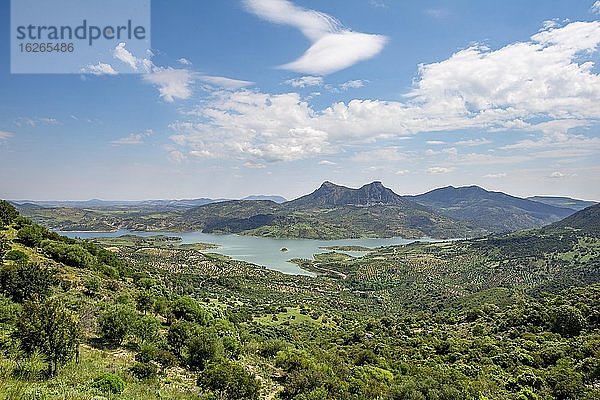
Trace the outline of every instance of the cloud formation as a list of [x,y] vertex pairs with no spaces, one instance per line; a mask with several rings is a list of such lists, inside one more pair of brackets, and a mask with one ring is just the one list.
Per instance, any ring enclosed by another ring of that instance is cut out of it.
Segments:
[[387,42],[387,37],[380,35],[354,32],[346,28],[336,19],[324,13],[299,7],[287,0],[244,0],[246,8],[254,14],[268,21],[279,24],[292,26],[298,29],[309,39],[312,44],[301,57],[280,67],[300,73],[320,75],[326,75],[349,67],[359,62],[373,57],[381,51]]
[[200,80],[213,86],[214,86],[226,89],[240,89],[245,87],[252,86],[254,82],[247,81],[234,79],[220,76],[215,76],[203,75],[199,77],[199,81]]
[[[600,42],[600,21],[588,22],[574,22],[559,28],[548,28],[533,35],[530,41],[513,43],[495,50],[477,45],[458,51],[446,60],[421,66],[412,90],[405,97],[405,101],[388,101],[372,99],[356,99],[332,104],[321,110],[315,109],[297,93],[270,94],[244,89],[216,94],[195,110],[196,121],[177,121],[171,126],[175,131],[173,140],[193,155],[206,157],[223,157],[269,161],[292,160],[339,152],[346,146],[406,138],[421,132],[438,132],[476,129],[482,131],[514,130],[527,133],[530,137],[503,148],[511,151],[536,148],[536,157],[559,157],[563,154],[584,155],[599,148],[598,138],[590,138],[571,132],[600,120],[600,76],[594,72],[593,56]],[[464,155],[464,161],[473,163],[516,162],[515,157],[486,154]],[[327,18],[302,10],[301,16],[306,19],[306,35],[315,34],[310,28],[314,19],[324,22]],[[480,146],[490,143],[485,138],[455,142],[459,146]],[[455,157],[459,153],[455,147],[437,153]],[[289,13],[284,18],[301,18]]]
[[11,132],[5,131],[0,131],[0,141],[6,140],[13,136],[15,135]]
[[143,76],[144,81],[151,83],[158,86],[159,94],[166,102],[173,102],[177,99],[187,99],[191,97],[192,93],[191,85],[194,83],[194,74],[192,71],[185,69],[178,69],[157,67],[150,73]]

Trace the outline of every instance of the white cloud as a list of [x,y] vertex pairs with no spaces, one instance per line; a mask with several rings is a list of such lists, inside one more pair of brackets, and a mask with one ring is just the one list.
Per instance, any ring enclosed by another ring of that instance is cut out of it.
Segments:
[[479,139],[464,140],[455,142],[454,144],[458,146],[464,146],[471,147],[483,145],[492,143],[490,140],[482,138],[477,138]]
[[425,142],[427,143],[425,144],[432,145],[442,145],[446,143],[447,142],[436,140],[430,140]]
[[41,122],[46,125],[53,126],[60,125],[60,123],[56,118],[48,117],[43,117],[45,118],[40,118],[40,122]]
[[245,167],[255,169],[262,169],[267,167],[262,163],[253,161],[248,161],[244,163],[244,165]]
[[597,1],[591,6],[590,11],[591,13],[596,14],[600,14],[600,1]]
[[194,73],[186,69],[181,69],[165,68],[159,67],[150,73],[143,76],[144,80],[157,86],[158,86],[160,96],[167,102],[172,102],[176,99],[187,99],[191,97],[192,93],[191,85],[194,83]]
[[[573,22],[561,28],[553,28],[535,34],[529,42],[510,44],[495,51],[478,46],[459,51],[446,60],[437,63],[420,66],[420,74],[405,101],[391,101],[359,99],[335,103],[321,110],[315,109],[296,93],[271,94],[247,90],[217,93],[196,109],[193,114],[198,119],[174,123],[174,141],[201,156],[258,159],[269,161],[298,159],[339,152],[346,146],[406,138],[421,132],[438,132],[475,129],[479,131],[519,130],[534,137],[501,148],[513,151],[535,147],[541,150],[533,155],[514,155],[466,154],[456,162],[485,164],[527,161],[534,157],[556,157],[561,151],[575,157],[597,152],[599,139],[569,133],[570,129],[583,128],[600,119],[600,76],[594,72],[590,61],[586,61],[600,42],[600,22]],[[486,144],[486,139],[461,140],[455,145],[470,146]],[[430,155],[439,154],[430,148]],[[455,156],[456,150],[446,153]]]
[[449,173],[453,171],[453,168],[443,167],[438,166],[434,166],[427,169],[427,172],[430,174],[444,174]]
[[150,130],[146,130],[145,132],[139,133],[133,133],[125,137],[121,138],[111,141],[111,144],[116,145],[136,145],[144,143],[144,138],[152,135],[154,131]]
[[549,176],[550,178],[557,179],[563,179],[575,176],[577,174],[565,173],[558,171],[553,171]]
[[312,45],[301,57],[280,67],[301,73],[324,75],[332,73],[351,66],[356,63],[373,57],[382,50],[387,41],[385,36],[350,31],[334,18],[324,13],[299,7],[287,0],[244,0],[247,10],[268,21],[279,24],[290,25],[300,30],[311,41]]
[[408,170],[399,170],[394,173],[397,175],[404,175],[410,173],[410,171]]
[[339,85],[340,89],[346,91],[344,90],[359,88],[364,86],[369,82],[366,80],[349,80]]
[[181,64],[187,66],[192,65],[191,61],[190,61],[187,59],[183,57],[176,60]]
[[284,83],[293,87],[298,88],[302,88],[310,86],[319,86],[323,84],[323,78],[319,76],[302,76],[302,77],[286,80]]
[[198,79],[207,83],[211,85],[226,89],[239,89],[253,85],[255,83],[249,81],[234,79],[220,76],[216,76],[202,75]]
[[318,162],[319,165],[323,165],[332,166],[337,165],[337,163],[330,161],[326,160],[322,160]]
[[113,52],[113,56],[117,59],[128,65],[133,71],[137,71],[141,67],[143,72],[150,72],[154,68],[154,64],[148,59],[140,57],[135,56],[125,48],[126,44],[122,42],[115,47]]
[[505,173],[490,173],[492,174],[487,174],[483,176],[484,178],[497,179],[502,178],[507,176],[507,174]]
[[118,73],[117,72],[110,64],[98,62],[98,64],[94,65],[89,65],[81,70],[82,73],[90,73],[96,75],[115,75]]
[[14,133],[6,131],[0,131],[0,141],[4,140],[8,140],[10,137],[14,136]]

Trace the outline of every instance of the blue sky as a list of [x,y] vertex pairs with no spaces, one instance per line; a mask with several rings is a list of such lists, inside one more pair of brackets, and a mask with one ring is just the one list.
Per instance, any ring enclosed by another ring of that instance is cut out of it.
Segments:
[[[154,198],[241,197],[252,194],[278,194],[291,198],[311,191],[325,180],[355,187],[377,179],[400,194],[413,194],[448,185],[476,185],[517,195],[563,195],[600,201],[600,77],[598,47],[600,43],[600,2],[586,1],[525,2],[348,0],[344,1],[225,0],[212,2],[152,0],[152,55],[133,54],[125,43],[97,61],[103,72],[80,74],[10,74],[9,2],[0,3],[0,89],[0,199],[141,199]],[[132,67],[142,70],[141,74],[114,73]]]

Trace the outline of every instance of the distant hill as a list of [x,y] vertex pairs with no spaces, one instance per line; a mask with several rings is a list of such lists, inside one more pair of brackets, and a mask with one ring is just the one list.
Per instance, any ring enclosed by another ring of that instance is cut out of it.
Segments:
[[56,201],[15,200],[11,202],[19,209],[40,207],[47,208],[67,208],[90,209],[104,210],[117,209],[131,209],[135,208],[140,209],[165,210],[172,209],[184,209],[226,200],[222,199],[199,198],[197,199],[165,200],[103,200],[95,199],[79,201],[69,201],[71,200]]
[[240,200],[268,200],[272,201],[276,203],[282,203],[287,201],[287,199],[281,196],[273,195],[252,195],[250,196],[244,197],[244,198]]
[[555,222],[572,214],[574,210],[569,208],[559,207],[513,196],[500,192],[489,191],[477,186],[457,187],[450,186],[437,189],[420,195],[404,197],[437,211],[452,218],[470,221],[482,228],[496,232],[502,232],[535,227],[540,227]]
[[549,226],[549,229],[557,228],[570,229],[574,229],[589,236],[600,237],[600,204],[596,204],[577,212],[566,218]]
[[533,196],[526,199],[558,207],[567,208],[577,211],[583,210],[583,209],[599,203],[592,201],[579,200],[567,197],[545,196]]

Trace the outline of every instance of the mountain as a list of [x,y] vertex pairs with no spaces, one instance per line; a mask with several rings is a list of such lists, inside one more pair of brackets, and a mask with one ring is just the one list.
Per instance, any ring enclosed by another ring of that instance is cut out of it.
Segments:
[[573,214],[573,209],[549,205],[530,200],[512,196],[501,192],[488,191],[478,186],[457,187],[448,186],[415,196],[404,196],[405,199],[411,200],[428,207],[452,218],[470,221],[482,228],[496,232],[502,232],[535,227],[540,227],[554,222]]
[[272,201],[276,203],[283,203],[287,201],[287,199],[281,196],[273,195],[252,195],[250,196],[244,197],[244,198],[240,200],[268,200]]
[[567,197],[545,196],[533,196],[526,199],[558,207],[567,208],[577,211],[583,210],[583,209],[599,203],[592,201],[579,200]]
[[173,220],[177,229],[201,229],[206,232],[223,233],[241,233],[259,236],[334,239],[358,237],[385,237],[400,236],[414,238],[422,237],[451,238],[482,235],[487,232],[463,221],[457,221],[399,196],[380,182],[374,182],[355,189],[324,182],[317,190],[305,196],[280,204],[270,201],[228,201],[200,206],[185,212],[179,217]]
[[550,229],[555,228],[573,229],[579,231],[580,233],[595,237],[600,237],[600,204],[596,204],[575,213],[568,217],[549,226]]
[[301,197],[285,203],[286,206],[294,208],[315,207],[330,207],[351,205],[360,206],[385,205],[399,205],[412,206],[409,202],[398,195],[388,188],[384,187],[382,183],[377,181],[365,185],[357,189],[352,189],[347,187],[334,184],[326,180],[319,188],[310,194]]

